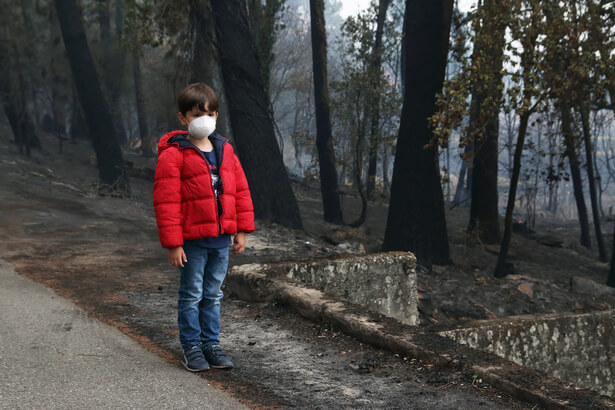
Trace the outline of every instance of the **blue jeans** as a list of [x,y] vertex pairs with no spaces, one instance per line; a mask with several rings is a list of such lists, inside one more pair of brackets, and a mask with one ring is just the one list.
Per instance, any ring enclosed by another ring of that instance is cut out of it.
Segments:
[[180,340],[183,349],[187,350],[194,346],[207,346],[219,344],[220,318],[220,301],[223,296],[221,287],[226,275],[228,264],[229,251],[228,247],[218,249],[189,244],[183,247],[188,261],[184,263],[184,268],[180,268],[181,273],[178,300],[178,320]]

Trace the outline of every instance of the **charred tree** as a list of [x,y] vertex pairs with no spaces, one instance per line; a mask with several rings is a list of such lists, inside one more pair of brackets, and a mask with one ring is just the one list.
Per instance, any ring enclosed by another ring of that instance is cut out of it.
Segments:
[[72,103],[70,127],[70,138],[73,142],[79,139],[91,139],[85,119],[82,110],[81,106],[79,102],[79,97],[76,89],[73,83],[72,90]]
[[366,132],[365,125],[366,118],[368,117],[367,108],[365,108],[363,116],[364,120],[359,119],[357,122],[357,138],[354,149],[354,175],[357,188],[361,201],[361,209],[359,217],[354,221],[348,224],[350,226],[355,228],[361,226],[365,221],[367,216],[368,200],[367,195],[363,181],[363,156]]
[[527,109],[520,117],[517,141],[514,153],[513,165],[506,211],[504,227],[504,233],[501,244],[494,276],[500,278],[508,274],[506,267],[506,259],[512,235],[512,220],[516,198],[516,194],[521,167],[521,159],[531,111]]
[[317,139],[316,143],[319,161],[320,178],[324,217],[325,221],[336,224],[342,224],[343,220],[338,183],[337,171],[335,167],[335,155],[333,144],[330,115],[329,93],[327,81],[327,47],[324,14],[324,0],[310,0],[311,28],[314,87],[316,122]]
[[19,149],[20,154],[29,157],[31,148],[39,143],[35,133],[35,126],[32,117],[28,111],[25,94],[24,83],[25,80],[21,70],[15,70],[14,67],[21,67],[20,48],[11,43],[9,30],[7,26],[0,28],[0,97],[2,100],[4,111],[13,132],[15,142]]
[[[615,288],[615,233],[614,237],[612,249],[611,248],[612,254],[610,263],[610,267],[609,274],[607,280],[607,285]],[[609,91],[609,95],[612,106],[613,111],[615,114],[615,86],[611,86],[608,91]]]
[[115,30],[111,31],[111,4],[110,0],[97,0],[98,17],[98,21],[100,29],[100,38],[103,50],[102,69],[102,75],[104,91],[108,101],[118,141],[122,142],[126,140],[126,131],[123,125],[122,112],[119,103],[124,75],[123,76],[126,57],[126,51],[120,44],[120,40],[123,34],[123,16],[122,1],[117,1],[115,7]]
[[414,252],[420,264],[431,270],[432,263],[450,263],[442,189],[438,169],[436,148],[432,144],[426,149],[432,138],[432,132],[427,119],[434,114],[436,94],[441,91],[444,79],[453,6],[453,0],[425,1],[418,2],[407,0],[404,20],[406,37],[405,48],[405,91],[392,180],[391,193],[383,250],[404,250]]
[[72,73],[90,135],[92,136],[93,144],[96,155],[101,184],[100,191],[115,191],[129,193],[129,180],[125,170],[121,151],[113,125],[113,120],[102,92],[81,19],[81,12],[75,0],[54,0],[58,18]]
[[303,228],[298,207],[274,132],[270,101],[261,76],[261,66],[248,23],[245,1],[237,1],[211,0],[216,30],[216,43],[235,142],[250,186],[256,216],[292,228]]
[[[370,130],[370,144],[368,161],[367,180],[367,199],[374,199],[375,195],[377,163],[378,155],[377,157],[380,129],[379,125],[380,117],[380,104],[379,93],[375,92],[373,100],[370,105],[370,119],[371,123]],[[375,84],[379,84],[381,80],[382,51],[382,41],[386,16],[387,12],[392,0],[380,0],[378,4],[378,10],[376,30],[369,69],[372,78]]]
[[591,249],[590,231],[589,226],[587,210],[584,197],[582,180],[576,144],[572,129],[572,116],[570,106],[565,102],[561,102],[560,107],[562,132],[564,139],[566,150],[566,155],[568,158],[573,185],[574,195],[578,213],[581,232],[580,242],[582,246]]
[[472,172],[472,183],[469,230],[477,232],[482,243],[493,244],[500,242],[497,181],[498,173],[499,109],[503,91],[502,73],[507,15],[505,11],[508,6],[505,0],[485,1],[480,7],[482,15],[477,31],[473,56],[474,65],[480,67],[481,79],[474,86],[471,105],[470,126],[474,148]]
[[215,33],[215,27],[213,23],[213,17],[210,2],[207,0],[190,0],[190,21],[193,41],[192,72],[190,78],[190,83],[203,82],[207,84],[213,84],[214,74],[214,66],[217,59],[213,58],[215,51],[214,45]]
[[219,63],[217,54],[214,43],[215,41],[215,26],[212,8],[209,0],[189,0],[190,12],[189,16],[190,26],[190,38],[189,43],[192,44],[191,69],[189,80],[191,83],[202,82],[217,90],[219,99],[219,112],[220,116],[216,128],[222,135],[226,135],[230,117],[228,113],[224,90],[219,69]]
[[586,162],[591,203],[593,220],[597,244],[599,253],[599,257],[602,262],[608,262],[608,257],[607,256],[600,224],[600,214],[598,196],[596,189],[596,180],[594,174],[593,150],[591,140],[591,134],[589,122],[589,108],[585,106],[580,109],[584,144],[586,156]]
[[267,92],[269,92],[270,82],[270,72],[274,57],[273,52],[273,48],[276,38],[276,23],[277,15],[283,7],[286,0],[267,0],[263,2],[260,0],[248,0],[248,6],[250,25],[256,44],[257,50],[261,64],[261,73]]
[[613,241],[612,254],[610,263],[610,267],[609,274],[607,280],[607,285],[613,287],[615,287],[615,241]]
[[153,153],[151,145],[151,138],[149,134],[149,130],[147,116],[147,112],[145,108],[145,98],[142,83],[142,76],[140,64],[140,52],[137,50],[133,50],[132,55],[132,67],[137,113],[142,155],[146,157],[152,157]]

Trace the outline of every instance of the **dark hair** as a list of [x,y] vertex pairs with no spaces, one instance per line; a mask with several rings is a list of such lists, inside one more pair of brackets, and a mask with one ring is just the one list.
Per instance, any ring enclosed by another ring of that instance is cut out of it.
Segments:
[[196,106],[200,110],[205,112],[207,108],[211,112],[218,111],[218,106],[219,104],[217,96],[213,89],[204,83],[194,83],[187,86],[180,94],[177,101],[179,111],[184,115]]

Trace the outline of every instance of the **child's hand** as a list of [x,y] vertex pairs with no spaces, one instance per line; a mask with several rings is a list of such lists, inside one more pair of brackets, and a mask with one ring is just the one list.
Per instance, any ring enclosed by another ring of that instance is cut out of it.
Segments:
[[235,253],[241,253],[245,250],[246,240],[246,233],[244,232],[240,232],[235,235],[232,248],[232,252]]
[[168,258],[169,262],[172,266],[179,267],[184,267],[184,262],[187,262],[187,258],[182,246],[174,248],[168,249]]

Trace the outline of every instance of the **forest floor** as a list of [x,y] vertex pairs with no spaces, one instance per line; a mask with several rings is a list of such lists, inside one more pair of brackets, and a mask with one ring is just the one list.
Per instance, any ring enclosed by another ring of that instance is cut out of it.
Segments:
[[[0,139],[0,170],[4,177],[0,183],[0,257],[12,263],[18,273],[42,283],[107,323],[113,324],[165,358],[179,364],[180,353],[175,320],[177,273],[158,244],[151,194],[154,159],[144,159],[127,149],[125,159],[131,166],[132,198],[101,197],[96,194],[97,173],[94,154],[88,142],[65,143],[62,155],[58,153],[57,140],[43,136],[43,148],[34,150],[30,159],[21,156],[5,134]],[[402,357],[361,343],[326,324],[313,324],[278,304],[252,304],[233,298],[224,298],[222,343],[238,366],[231,372],[212,371],[202,374],[207,381],[230,392],[252,407],[417,408],[532,408],[532,404],[522,403],[486,385],[476,385],[471,374],[435,366],[410,357]],[[536,234],[514,234],[509,259],[514,264],[514,274],[500,280],[492,277],[498,248],[483,246],[465,233],[468,216],[467,208],[447,206],[447,222],[454,266],[435,266],[432,273],[418,272],[421,326],[428,330],[458,327],[473,320],[555,312],[585,312],[615,308],[615,294],[601,285],[606,281],[609,265],[598,261],[597,254],[578,245],[578,230],[574,222],[538,220]],[[230,265],[318,257],[343,253],[378,252],[386,224],[386,202],[370,202],[366,224],[359,228],[342,227],[323,223],[318,186],[294,182],[305,230],[292,230],[257,220],[257,231],[249,236],[245,254],[232,255]],[[355,196],[344,196],[345,220],[358,216],[360,203]],[[613,221],[604,220],[603,230],[609,251],[612,243]]]

